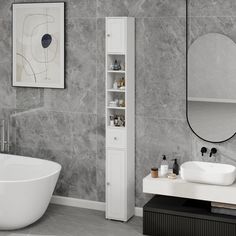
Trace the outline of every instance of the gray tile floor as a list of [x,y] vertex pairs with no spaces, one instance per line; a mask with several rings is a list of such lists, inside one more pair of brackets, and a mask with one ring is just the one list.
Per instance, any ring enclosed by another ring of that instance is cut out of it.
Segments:
[[39,221],[24,229],[19,230],[15,231],[0,231],[0,236],[66,236],[138,236],[142,235],[142,218],[138,217],[134,217],[127,223],[118,222],[104,219],[104,212],[97,211],[78,208],[61,206],[51,204],[45,214]]

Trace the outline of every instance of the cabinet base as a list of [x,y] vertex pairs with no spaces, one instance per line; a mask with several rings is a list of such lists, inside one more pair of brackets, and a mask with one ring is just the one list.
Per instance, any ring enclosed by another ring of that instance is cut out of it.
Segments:
[[207,201],[196,200],[190,199],[171,197],[156,195],[144,206],[143,211],[143,235],[164,236],[236,236],[236,217],[232,216],[211,213],[211,203]]

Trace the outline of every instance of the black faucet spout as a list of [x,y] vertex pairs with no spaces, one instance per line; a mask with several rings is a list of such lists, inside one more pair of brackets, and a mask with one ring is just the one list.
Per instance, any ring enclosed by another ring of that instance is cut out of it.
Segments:
[[202,147],[201,150],[202,157],[204,154],[205,153],[207,152],[207,148],[206,147]]
[[212,155],[217,153],[217,149],[216,148],[212,148],[210,152],[210,155],[208,156],[212,157]]

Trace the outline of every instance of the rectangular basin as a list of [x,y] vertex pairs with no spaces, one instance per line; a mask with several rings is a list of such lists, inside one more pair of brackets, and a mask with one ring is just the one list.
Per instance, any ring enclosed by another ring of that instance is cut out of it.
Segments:
[[195,161],[190,161],[182,164],[180,168],[180,172],[181,178],[189,182],[217,185],[221,185],[225,186],[233,184],[235,180],[236,174],[236,167],[232,165],[216,163],[205,162]]

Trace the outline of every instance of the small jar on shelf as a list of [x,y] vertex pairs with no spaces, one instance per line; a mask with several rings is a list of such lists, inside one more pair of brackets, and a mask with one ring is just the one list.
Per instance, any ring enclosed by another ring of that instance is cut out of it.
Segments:
[[117,90],[118,88],[118,84],[116,79],[113,84],[113,89]]
[[112,114],[110,117],[110,125],[111,127],[115,126],[114,123],[114,116]]
[[124,90],[125,88],[125,78],[123,77],[119,79],[115,79],[113,85],[113,89],[118,90],[116,89]]
[[114,114],[116,115],[111,115],[110,118],[110,126],[113,127],[125,127],[125,119],[123,115],[118,115]]
[[110,69],[113,70],[117,70],[115,71],[121,70],[121,68],[120,61],[119,61],[116,59],[115,59],[113,64],[111,64]]
[[125,101],[123,99],[119,99],[119,107],[125,107]]

